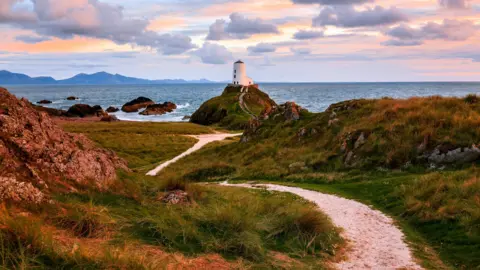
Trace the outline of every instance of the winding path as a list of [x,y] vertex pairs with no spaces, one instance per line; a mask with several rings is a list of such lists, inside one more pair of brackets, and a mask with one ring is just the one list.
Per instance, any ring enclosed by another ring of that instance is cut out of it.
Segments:
[[215,133],[217,134],[194,135],[186,135],[192,137],[198,139],[198,142],[192,147],[186,151],[172,159],[161,164],[157,167],[146,174],[148,176],[156,176],[158,173],[171,164],[176,162],[186,156],[194,152],[199,150],[209,143],[223,140],[227,138],[234,137],[242,135],[243,134]]
[[254,113],[253,114],[250,110],[247,105],[244,101],[244,96],[248,93],[248,89],[247,87],[245,91],[243,86],[240,93],[242,93],[239,98],[239,105],[242,110],[249,115],[254,118],[258,118],[257,117]]
[[238,184],[235,185],[225,182],[221,185],[251,188],[265,187],[269,190],[293,193],[315,203],[321,210],[328,215],[336,226],[343,229],[342,235],[349,243],[349,247],[347,251],[347,259],[333,265],[336,269],[347,269],[351,270],[368,269],[382,270],[399,269],[423,269],[415,261],[407,245],[404,240],[404,235],[394,224],[393,220],[382,213],[358,202],[335,196],[299,188],[268,184],[264,185]]

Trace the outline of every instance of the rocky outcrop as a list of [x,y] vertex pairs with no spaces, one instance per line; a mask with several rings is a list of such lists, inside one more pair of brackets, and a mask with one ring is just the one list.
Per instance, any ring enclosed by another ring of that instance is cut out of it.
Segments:
[[161,201],[167,204],[175,204],[173,205],[180,204],[185,204],[189,202],[189,200],[188,193],[182,190],[175,190],[169,192],[161,198]]
[[46,113],[35,110],[27,100],[23,99],[19,100],[5,89],[0,88],[0,106],[3,110],[0,114],[0,177],[15,178],[17,182],[31,182],[36,188],[47,189],[59,189],[72,188],[72,183],[83,185],[95,186],[104,190],[116,181],[118,169],[128,170],[126,162],[111,151],[98,148],[94,143],[82,135],[71,134],[64,131],[59,127],[55,123]]
[[77,100],[80,98],[73,96],[69,96],[71,97],[67,97],[66,100],[72,101]]
[[108,113],[114,113],[119,111],[119,109],[115,107],[111,106],[107,108],[106,111]]
[[158,104],[148,105],[145,110],[140,113],[142,115],[162,115],[164,114],[173,112],[177,108],[176,104],[175,104],[171,102],[166,102],[162,104]]
[[301,107],[295,104],[295,102],[286,102],[285,104],[281,105],[280,104],[280,108],[283,112],[283,115],[286,121],[295,121],[300,119],[300,113],[302,109]]
[[103,116],[100,120],[100,121],[105,122],[115,122],[120,121],[116,116],[112,115],[105,115],[107,116]]
[[155,104],[151,99],[144,97],[140,97],[138,98],[133,100],[129,102],[122,106],[121,110],[128,113],[137,112],[141,109],[148,107],[149,105],[153,105]]
[[246,126],[243,134],[241,140],[241,142],[245,143],[250,141],[256,136],[257,132],[262,125],[262,123],[258,118],[254,118],[250,120]]
[[16,203],[39,204],[43,202],[45,198],[44,194],[30,183],[23,182],[19,182],[13,177],[0,177],[0,203],[4,201],[10,201]]
[[67,112],[68,115],[72,117],[82,117],[80,118],[89,117],[102,117],[107,115],[99,105],[92,106],[85,104],[76,104],[69,108]]
[[46,112],[48,115],[56,117],[68,117],[68,115],[67,111],[58,109],[44,107],[42,106],[33,105],[32,103],[33,108],[34,108],[38,111],[42,112]]
[[441,149],[445,146],[440,145],[435,148],[433,152],[426,154],[424,154],[422,158],[426,159],[430,164],[438,164],[436,165],[445,164],[462,164],[474,162],[480,158],[480,150],[475,144],[470,147],[460,147],[449,150],[450,149]]
[[36,103],[38,104],[50,104],[53,102],[49,100],[41,100]]

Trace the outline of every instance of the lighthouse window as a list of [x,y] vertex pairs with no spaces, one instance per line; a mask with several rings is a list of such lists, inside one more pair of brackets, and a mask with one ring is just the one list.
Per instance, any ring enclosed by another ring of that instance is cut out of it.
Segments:
[[236,75],[234,75],[234,78],[236,78]]
[[235,75],[236,74],[236,70],[234,70]]

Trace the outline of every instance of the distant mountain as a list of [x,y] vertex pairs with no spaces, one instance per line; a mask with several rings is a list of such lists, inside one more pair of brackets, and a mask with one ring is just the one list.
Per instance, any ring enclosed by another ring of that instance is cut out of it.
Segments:
[[7,71],[0,71],[0,85],[19,84],[52,84],[75,85],[109,85],[132,84],[171,84],[194,83],[210,83],[214,82],[204,79],[190,81],[181,79],[151,80],[128,77],[118,74],[112,74],[105,72],[100,72],[92,74],[79,74],[71,78],[58,81],[51,77],[37,77],[33,78],[24,74],[14,73]]
[[57,83],[55,79],[51,77],[39,77],[33,78],[24,74],[17,73],[13,73],[8,71],[3,70],[1,71],[0,72],[0,84],[52,84]]

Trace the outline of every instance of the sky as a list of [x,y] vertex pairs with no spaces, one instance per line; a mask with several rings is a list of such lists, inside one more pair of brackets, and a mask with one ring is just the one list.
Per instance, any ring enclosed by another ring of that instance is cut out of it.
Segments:
[[92,73],[101,71],[148,79],[207,79],[219,81],[230,80],[234,61],[241,59],[247,64],[248,75],[259,82],[374,82],[397,81],[480,81],[480,0],[175,0],[0,0],[0,69],[36,76],[52,76],[57,79],[64,79],[80,73]]

